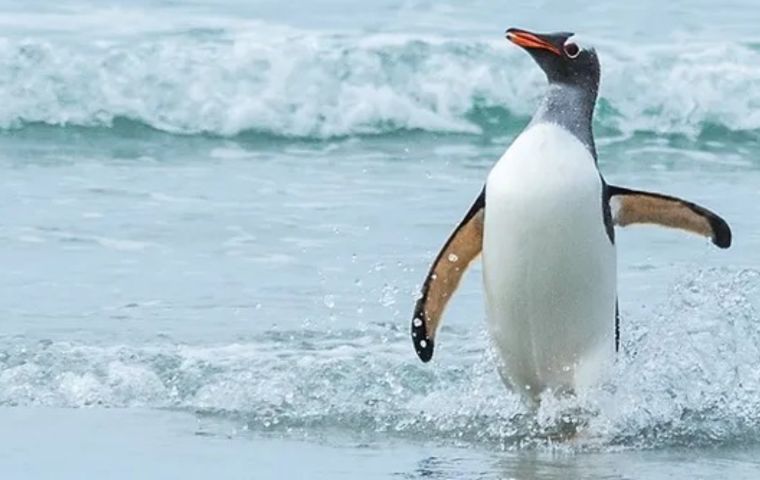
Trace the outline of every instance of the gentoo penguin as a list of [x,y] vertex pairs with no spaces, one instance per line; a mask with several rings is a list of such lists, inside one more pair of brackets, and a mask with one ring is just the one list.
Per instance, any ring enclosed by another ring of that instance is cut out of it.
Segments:
[[441,317],[466,268],[481,252],[489,331],[502,363],[500,372],[505,383],[535,406],[542,392],[571,393],[598,380],[604,366],[611,364],[620,342],[617,300],[615,225],[655,224],[684,230],[708,237],[720,248],[729,248],[732,234],[727,223],[713,212],[680,198],[608,185],[599,171],[591,123],[600,79],[600,66],[595,50],[579,44],[572,33],[539,34],[509,28],[506,39],[524,48],[543,70],[549,83],[546,95],[528,126],[516,139],[490,171],[484,188],[445,244],[430,268],[415,308],[411,332],[416,353],[423,362],[431,360]]

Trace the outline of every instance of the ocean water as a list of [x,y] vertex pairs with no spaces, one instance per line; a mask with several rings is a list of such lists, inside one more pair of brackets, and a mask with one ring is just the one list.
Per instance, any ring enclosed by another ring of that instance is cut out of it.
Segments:
[[[396,0],[310,0],[287,4],[270,0],[4,1],[0,1],[0,429],[1,478],[219,478],[738,479],[760,479],[760,38],[756,2],[527,2]],[[413,304],[431,259],[481,188],[489,169],[527,122],[542,92],[543,76],[526,54],[502,39],[506,27],[576,31],[597,47],[602,63],[602,85],[595,126],[601,169],[610,183],[669,193],[709,206],[730,221],[735,245],[723,252],[698,237],[646,227],[618,231],[623,350],[607,379],[574,399],[547,399],[535,415],[501,385],[487,338],[478,264],[469,274],[447,312],[433,363],[419,363],[407,335]],[[554,439],[566,423],[581,423],[584,433],[571,442]]]

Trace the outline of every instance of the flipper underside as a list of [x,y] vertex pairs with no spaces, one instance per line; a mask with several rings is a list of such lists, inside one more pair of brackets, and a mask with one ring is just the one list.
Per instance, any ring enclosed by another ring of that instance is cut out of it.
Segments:
[[415,350],[422,362],[427,362],[432,358],[434,347],[434,338],[447,303],[455,292],[464,273],[473,260],[481,253],[482,248],[485,195],[485,188],[474,203],[461,222],[446,242],[433,263],[422,287],[421,295],[416,304],[411,331]]
[[673,197],[660,194],[634,190],[615,186],[608,186],[608,191],[611,213],[614,224],[623,227],[634,224],[654,224],[687,231],[710,238],[715,245],[724,249],[730,247],[732,240],[732,234],[729,226],[726,221],[712,211],[688,201]]

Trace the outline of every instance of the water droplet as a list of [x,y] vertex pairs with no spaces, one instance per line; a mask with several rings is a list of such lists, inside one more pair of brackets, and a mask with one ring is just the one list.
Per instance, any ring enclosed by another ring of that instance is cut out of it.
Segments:
[[425,340],[421,340],[420,343],[420,347],[425,348],[427,347],[427,341]]
[[454,255],[453,253],[448,255],[448,260],[453,263],[453,262],[457,262],[459,259],[459,258],[455,253]]
[[379,301],[381,305],[385,307],[389,307],[395,304],[396,300],[395,299],[398,289],[387,284],[385,284],[382,290],[381,297]]
[[333,295],[325,295],[323,299],[324,304],[326,307],[331,309],[335,307],[335,299]]
[[416,327],[421,327],[422,325],[422,320],[419,318],[415,318],[413,321],[413,325]]

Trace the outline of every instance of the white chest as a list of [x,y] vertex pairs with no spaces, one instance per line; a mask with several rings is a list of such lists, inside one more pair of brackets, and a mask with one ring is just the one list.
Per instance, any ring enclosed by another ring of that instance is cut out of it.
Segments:
[[[505,237],[499,240],[519,242],[513,248],[530,250],[539,245],[565,251],[575,246],[595,248],[609,242],[603,222],[602,199],[602,181],[591,154],[583,144],[569,132],[558,125],[543,123],[532,127],[519,136],[493,168],[488,177],[486,188],[486,235],[493,241],[495,234]],[[588,240],[598,241],[600,245],[589,245]],[[584,244],[575,245],[576,240]]]
[[543,123],[531,127],[518,137],[490,172],[488,179],[488,187],[493,195],[509,195],[519,198],[527,199],[552,198],[564,193],[580,193],[585,189],[599,189],[601,195],[601,186],[600,177],[591,154],[577,138],[560,126],[548,123]]

